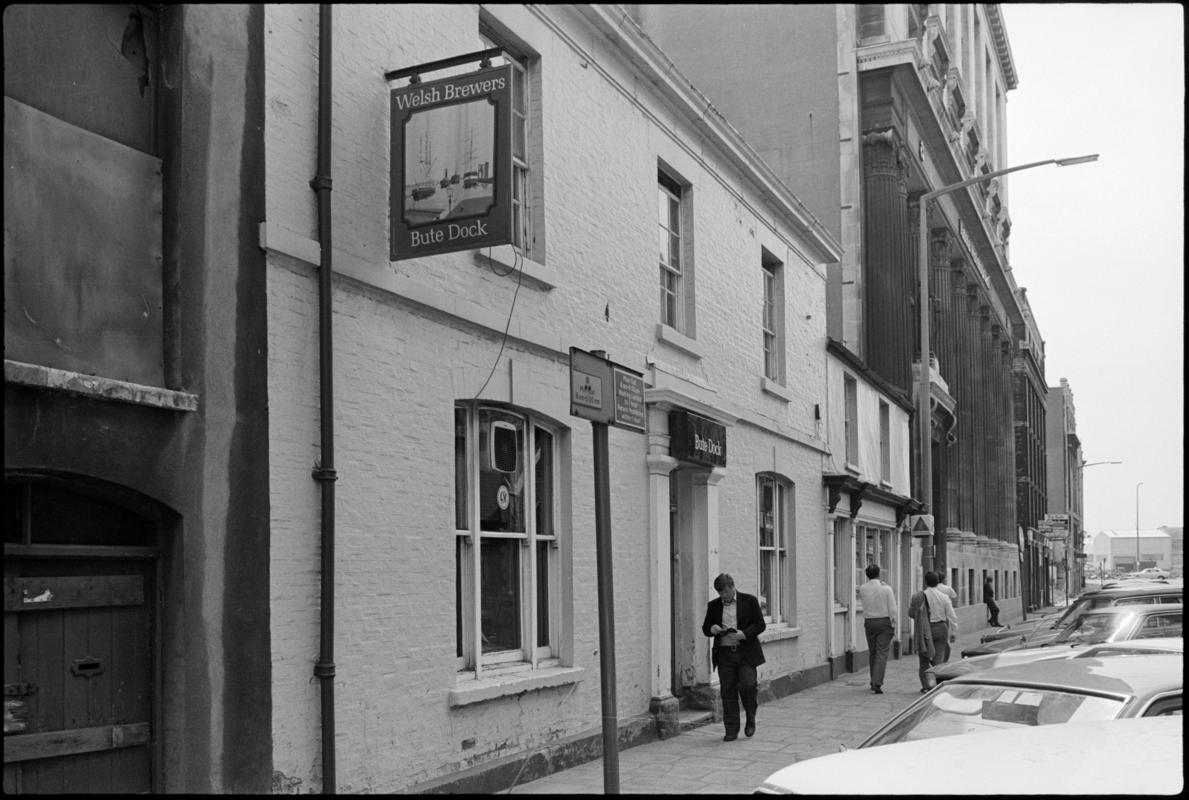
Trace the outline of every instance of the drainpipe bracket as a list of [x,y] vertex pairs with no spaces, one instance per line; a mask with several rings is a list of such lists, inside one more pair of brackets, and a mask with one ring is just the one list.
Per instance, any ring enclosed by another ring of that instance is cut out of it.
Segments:
[[319,481],[338,481],[337,471],[333,468],[316,466],[312,472],[313,478]]

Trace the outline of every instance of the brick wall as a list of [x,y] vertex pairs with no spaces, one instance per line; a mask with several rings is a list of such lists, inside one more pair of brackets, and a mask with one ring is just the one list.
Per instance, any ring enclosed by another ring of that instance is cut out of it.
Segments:
[[[476,6],[394,4],[334,8],[333,206],[336,279],[334,301],[336,505],[336,748],[339,791],[396,791],[600,728],[600,703],[591,426],[569,415],[567,348],[605,349],[613,360],[646,373],[652,360],[708,396],[732,418],[729,473],[721,484],[722,564],[746,587],[756,585],[755,473],[777,464],[796,487],[798,638],[772,643],[765,676],[819,665],[824,657],[821,603],[825,582],[820,436],[813,422],[813,404],[824,403],[825,281],[821,261],[800,255],[812,251],[712,144],[607,50],[580,51],[593,35],[565,10],[498,6],[491,11],[542,57],[545,260],[556,286],[494,274],[467,252],[392,263],[388,262],[388,88],[382,72],[480,49]],[[316,214],[308,182],[314,172],[317,87],[317,12],[315,6],[266,6],[268,230],[286,232],[288,245],[270,247],[268,299],[275,772],[284,791],[320,791],[319,687],[311,672],[319,649],[319,488],[310,476],[319,448]],[[572,427],[562,440],[563,549],[572,588],[563,650],[585,673],[577,684],[453,708],[447,702],[455,683],[453,401],[473,395],[491,371],[514,297],[510,337],[483,397],[513,401]],[[612,428],[610,446],[618,704],[621,722],[648,715],[652,637],[648,604],[650,569],[645,436]],[[698,359],[657,342],[656,176],[661,158],[694,186]],[[788,401],[760,392],[760,245],[786,263]]]

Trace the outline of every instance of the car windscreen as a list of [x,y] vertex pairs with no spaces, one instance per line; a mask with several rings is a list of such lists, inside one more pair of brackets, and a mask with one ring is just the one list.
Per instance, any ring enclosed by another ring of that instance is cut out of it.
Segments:
[[1091,612],[1082,616],[1072,623],[1053,640],[1053,644],[1074,643],[1087,644],[1111,641],[1121,632],[1130,628],[1134,623],[1135,614],[1097,613]]
[[919,701],[914,710],[864,746],[869,747],[900,742],[998,729],[1070,722],[1113,719],[1121,712],[1125,704],[1124,699],[1082,694],[1058,689],[1017,688],[985,684],[945,683]]

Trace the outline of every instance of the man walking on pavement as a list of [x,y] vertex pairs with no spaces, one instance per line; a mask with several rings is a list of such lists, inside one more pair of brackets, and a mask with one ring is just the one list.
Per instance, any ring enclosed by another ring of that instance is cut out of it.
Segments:
[[922,695],[930,689],[926,682],[926,672],[932,666],[942,663],[946,643],[956,641],[958,630],[958,624],[956,614],[948,596],[936,588],[939,582],[937,574],[931,570],[924,574],[925,588],[914,594],[910,601],[909,615],[914,620],[914,644],[917,650],[919,661],[918,672]]
[[[956,613],[957,599],[957,592],[951,587],[946,582],[944,571],[938,571],[938,584],[937,589],[947,595]],[[948,663],[951,653],[950,640],[947,639],[944,649],[942,661]]]
[[999,609],[994,599],[994,586],[991,576],[986,576],[983,589],[983,600],[986,605],[989,616],[989,625],[996,627],[1001,627],[998,619]]
[[736,591],[733,579],[729,574],[723,573],[714,579],[713,585],[719,597],[709,602],[702,629],[705,635],[714,637],[712,652],[712,669],[718,668],[725,731],[724,742],[737,739],[740,726],[739,706],[741,700],[746,716],[744,734],[750,738],[755,732],[758,701],[757,694],[757,669],[765,660],[758,636],[767,627],[758,600],[755,596]]
[[898,613],[896,598],[890,586],[879,579],[880,567],[873,564],[866,567],[865,574],[869,580],[858,588],[863,610],[865,635],[867,641],[870,664],[870,687],[874,693],[881,694],[890,646],[895,632],[895,623]]

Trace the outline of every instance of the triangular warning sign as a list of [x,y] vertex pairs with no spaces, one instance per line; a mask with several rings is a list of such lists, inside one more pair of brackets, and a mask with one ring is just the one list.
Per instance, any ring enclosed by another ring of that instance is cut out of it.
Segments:
[[912,530],[915,532],[929,532],[930,528],[925,520],[924,515],[918,515],[916,523]]

